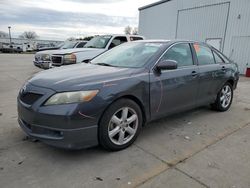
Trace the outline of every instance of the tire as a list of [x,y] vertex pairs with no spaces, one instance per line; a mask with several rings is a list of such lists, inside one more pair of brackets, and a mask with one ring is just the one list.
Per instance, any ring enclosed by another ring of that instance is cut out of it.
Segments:
[[112,104],[104,113],[99,124],[98,137],[99,135],[99,144],[106,149],[112,151],[118,151],[126,148],[129,146],[135,141],[141,130],[143,121],[142,114],[140,107],[134,101],[127,99],[120,99]]
[[212,109],[218,111],[223,112],[227,111],[230,107],[232,103],[233,99],[233,88],[231,84],[227,82],[227,83],[223,85],[223,86],[217,95],[216,102],[211,105]]

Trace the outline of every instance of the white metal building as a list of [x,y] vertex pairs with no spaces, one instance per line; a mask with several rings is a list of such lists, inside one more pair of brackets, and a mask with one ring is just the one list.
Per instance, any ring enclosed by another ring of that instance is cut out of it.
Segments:
[[148,39],[189,39],[193,40],[204,41],[212,45],[222,51],[226,55],[239,64],[241,74],[245,74],[246,68],[250,66],[250,0],[163,0],[158,2],[139,8],[140,13],[139,18],[139,34],[144,36]]

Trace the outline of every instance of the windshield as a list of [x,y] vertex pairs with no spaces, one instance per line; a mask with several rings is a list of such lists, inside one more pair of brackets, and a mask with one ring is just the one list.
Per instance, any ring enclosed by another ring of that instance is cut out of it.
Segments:
[[95,37],[88,42],[84,47],[87,48],[105,48],[112,36],[108,35],[104,36],[99,36]]
[[60,43],[55,47],[61,48],[65,43],[66,42],[62,42]]
[[133,42],[129,42],[131,43],[126,43],[104,53],[91,61],[92,64],[97,64],[105,66],[123,67],[132,68],[136,68],[143,67],[147,62],[160,48],[163,44],[164,43],[157,43]]
[[74,46],[75,46],[77,42],[75,41],[66,41],[61,47],[60,49],[67,49],[74,48]]

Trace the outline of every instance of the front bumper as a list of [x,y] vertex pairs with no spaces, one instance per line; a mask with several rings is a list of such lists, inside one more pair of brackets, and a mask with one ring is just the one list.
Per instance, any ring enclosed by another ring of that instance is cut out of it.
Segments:
[[99,144],[97,139],[95,139],[97,135],[97,126],[93,126],[84,128],[72,129],[52,129],[48,127],[38,125],[30,124],[29,124],[20,118],[18,120],[19,124],[22,129],[29,137],[34,138],[43,142],[49,145],[61,148],[70,149],[81,149],[91,147]]
[[21,100],[20,93],[17,99],[18,109],[18,121],[21,127],[26,134],[31,137],[41,141],[49,145],[61,148],[72,149],[79,149],[86,148],[98,145],[98,121],[100,117],[99,113],[94,114],[95,109],[87,104],[82,105],[76,104],[59,105],[51,106],[44,106],[42,105],[49,97],[55,93],[55,91],[45,88],[38,87],[28,84],[26,88],[25,92],[30,92],[43,94],[40,98],[35,101],[32,105],[28,105]]
[[34,65],[38,67],[43,69],[47,69],[52,68],[51,64],[52,66],[52,62],[50,61],[33,61]]

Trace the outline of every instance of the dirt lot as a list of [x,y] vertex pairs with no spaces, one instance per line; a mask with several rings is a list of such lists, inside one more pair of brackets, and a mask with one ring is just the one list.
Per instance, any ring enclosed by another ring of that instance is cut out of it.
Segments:
[[138,139],[132,147],[120,152],[108,152],[98,147],[86,150],[76,151],[66,151],[53,148],[38,142],[33,142],[27,139],[17,123],[16,98],[19,89],[26,79],[41,70],[33,66],[32,61],[33,55],[26,55],[0,54],[0,162],[0,187],[26,187],[58,187],[62,188],[77,187],[100,187],[104,188],[119,187],[165,187],[178,188],[185,187],[194,188],[203,187],[236,188],[250,188],[250,79],[241,77],[232,107],[228,112],[220,113],[212,111],[208,108],[201,108],[157,121],[144,128]]

